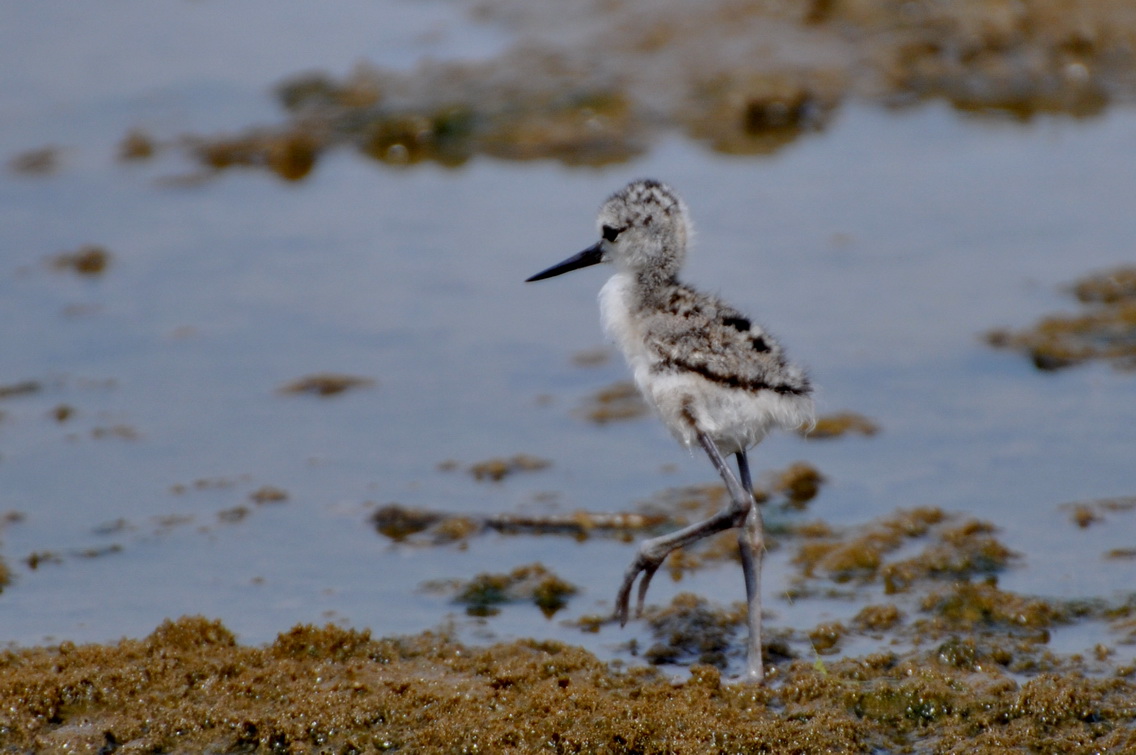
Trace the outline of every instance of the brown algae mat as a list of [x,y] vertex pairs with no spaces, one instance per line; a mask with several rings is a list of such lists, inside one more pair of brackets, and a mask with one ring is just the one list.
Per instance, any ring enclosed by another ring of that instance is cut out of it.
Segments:
[[[125,134],[118,149],[123,160],[141,160],[170,147],[186,153],[197,167],[196,179],[235,167],[269,170],[289,182],[305,179],[329,149],[346,148],[385,164],[402,165],[429,162],[454,168],[481,154],[504,160],[555,160],[572,166],[621,163],[646,153],[660,135],[677,131],[723,154],[767,154],[827,126],[842,102],[854,97],[892,106],[940,98],[963,111],[1027,121],[1040,114],[1098,115],[1111,103],[1133,100],[1136,63],[1136,7],[1126,0],[963,0],[947,3],[888,0],[816,0],[794,4],[772,0],[709,0],[695,4],[654,0],[608,0],[568,4],[482,0],[469,8],[475,22],[498,25],[514,37],[514,44],[493,58],[477,61],[426,61],[408,71],[383,69],[362,63],[346,74],[310,72],[287,78],[276,89],[283,116],[278,123],[253,125],[235,133],[154,137],[135,128]],[[30,153],[12,166],[45,162]]]
[[1122,267],[1085,276],[1070,286],[1070,292],[1081,306],[1081,311],[1074,313],[1058,313],[1046,316],[1030,327],[1019,330],[998,329],[987,333],[987,342],[996,347],[1016,350],[1027,354],[1039,370],[1053,371],[1093,361],[1107,361],[1119,369],[1130,371],[1136,369],[1136,267]]
[[1074,668],[1018,681],[978,652],[941,647],[904,657],[883,653],[825,663],[798,661],[780,667],[779,680],[769,687],[724,684],[715,667],[694,665],[687,680],[678,684],[651,668],[615,669],[581,649],[553,642],[521,641],[474,649],[428,633],[409,639],[373,639],[367,632],[298,626],[265,647],[241,646],[221,623],[191,616],[162,624],[150,637],[111,644],[11,650],[0,655],[0,747],[6,752],[323,752],[609,752],[613,753],[762,752],[1131,752],[1136,746],[1136,687],[1128,676],[1087,676]]
[[[195,616],[167,621],[148,637],[111,643],[0,650],[0,752],[234,752],[305,753],[421,752],[790,753],[829,752],[1136,752],[1136,666],[1121,648],[1136,643],[1136,599],[1060,601],[1018,595],[999,588],[996,575],[1017,559],[987,523],[931,508],[903,509],[844,531],[822,522],[787,522],[772,528],[773,547],[789,550],[795,575],[792,601],[838,601],[857,611],[849,620],[796,629],[767,621],[768,686],[729,683],[722,672],[738,659],[743,606],[717,607],[697,595],[679,594],[668,606],[649,606],[644,623],[654,640],[640,651],[631,640],[624,647],[642,660],[605,662],[569,643],[531,639],[480,647],[463,645],[442,632],[378,640],[368,632],[336,627],[297,626],[263,647],[242,646],[222,623]],[[504,602],[534,603],[550,617],[576,592],[539,563],[455,584],[455,603],[478,607]],[[1085,654],[1059,654],[1050,648],[1052,632],[1088,622],[1103,626],[1116,646],[1100,644]],[[1122,518],[1130,510],[1110,500],[1071,505]],[[695,554],[684,554],[672,568],[698,568],[694,561],[714,561],[714,543]],[[606,616],[575,619],[580,631],[598,631],[611,622]],[[786,493],[782,513],[799,514]]]

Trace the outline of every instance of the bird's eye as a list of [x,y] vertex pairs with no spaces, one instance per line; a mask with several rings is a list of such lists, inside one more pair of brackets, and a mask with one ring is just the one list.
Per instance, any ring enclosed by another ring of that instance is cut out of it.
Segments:
[[623,229],[616,228],[605,224],[602,228],[602,234],[604,239],[610,242],[614,242]]

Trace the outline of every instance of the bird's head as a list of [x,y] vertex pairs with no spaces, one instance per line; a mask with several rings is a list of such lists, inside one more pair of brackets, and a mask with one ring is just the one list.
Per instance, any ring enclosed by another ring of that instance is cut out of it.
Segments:
[[580,253],[527,279],[533,281],[545,279],[602,262],[610,262],[622,271],[637,273],[649,272],[668,278],[675,276],[682,264],[688,240],[692,234],[687,208],[679,196],[665,184],[651,179],[635,180],[608,198],[600,209],[597,221],[600,240]]

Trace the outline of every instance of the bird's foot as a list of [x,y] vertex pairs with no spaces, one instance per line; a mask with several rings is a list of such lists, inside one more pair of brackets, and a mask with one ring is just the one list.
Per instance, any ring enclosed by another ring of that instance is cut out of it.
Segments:
[[645,598],[651,579],[666,557],[667,553],[655,554],[647,543],[642,543],[635,559],[625,572],[623,581],[616,597],[614,617],[619,621],[621,627],[626,625],[629,614],[630,595],[636,579],[642,574],[637,595],[636,618],[642,615]]

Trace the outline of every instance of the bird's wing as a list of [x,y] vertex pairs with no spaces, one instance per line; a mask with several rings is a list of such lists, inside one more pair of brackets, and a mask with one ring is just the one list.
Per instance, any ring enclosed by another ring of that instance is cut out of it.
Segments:
[[808,386],[800,372],[785,361],[781,347],[776,340],[762,328],[737,310],[714,300],[707,300],[678,313],[661,313],[648,323],[646,338],[648,346],[657,356],[657,368],[661,371],[692,372],[712,382],[731,387],[794,393],[807,392]]

